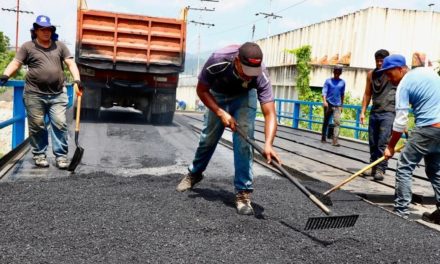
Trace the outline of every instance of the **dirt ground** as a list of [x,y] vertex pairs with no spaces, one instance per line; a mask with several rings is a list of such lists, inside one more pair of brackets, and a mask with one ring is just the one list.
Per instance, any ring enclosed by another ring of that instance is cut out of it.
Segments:
[[[0,122],[2,122],[12,118],[13,111],[12,110],[13,106],[12,99],[12,89],[8,89],[7,91],[1,94],[0,95]],[[0,156],[2,156],[3,155],[11,150],[12,130],[12,126],[8,126],[8,127],[1,129],[0,130]]]

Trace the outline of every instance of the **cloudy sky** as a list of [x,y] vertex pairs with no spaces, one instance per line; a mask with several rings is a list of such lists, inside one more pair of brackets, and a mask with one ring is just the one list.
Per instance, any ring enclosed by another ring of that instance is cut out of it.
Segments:
[[[214,50],[219,47],[233,43],[240,43],[254,39],[264,38],[269,34],[273,35],[359,10],[367,7],[374,6],[406,9],[429,10],[429,4],[434,3],[433,10],[440,12],[440,0],[209,0],[86,0],[90,9],[139,14],[141,15],[177,18],[183,7],[216,9],[213,11],[203,11],[190,10],[189,20],[197,21],[216,25],[211,27],[197,25],[193,23],[188,23],[187,46],[187,52],[195,54],[199,49],[198,41],[199,31],[201,36],[200,47],[201,52]],[[20,10],[31,11],[35,14],[20,14],[19,45],[30,39],[29,30],[37,15],[42,14],[49,16],[57,28],[61,40],[65,41],[72,52],[74,48],[76,29],[76,10],[77,0],[20,0]],[[11,45],[15,45],[16,16],[14,12],[8,12],[0,10],[0,28],[11,40]],[[18,0],[0,0],[0,8],[15,8]],[[255,15],[260,12],[273,13],[282,17],[269,21],[261,15]],[[255,30],[253,37],[252,30],[254,24]]]

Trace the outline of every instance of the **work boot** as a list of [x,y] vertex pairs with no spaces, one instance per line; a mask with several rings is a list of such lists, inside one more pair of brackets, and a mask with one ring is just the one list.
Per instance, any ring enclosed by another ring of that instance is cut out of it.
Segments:
[[56,167],[62,170],[63,170],[67,169],[69,165],[68,162],[68,161],[66,157],[57,157],[56,160]]
[[438,224],[440,224],[440,210],[438,209],[431,213],[425,212],[424,212],[422,216],[422,220],[433,223]]
[[235,201],[238,214],[247,215],[253,215],[254,213],[254,211],[251,205],[250,197],[251,195],[251,191],[240,191],[236,194],[236,198]]
[[48,167],[49,167],[49,164],[46,158],[46,155],[44,154],[39,154],[41,155],[37,155],[33,156],[33,160],[34,160],[36,166],[39,167],[43,168]]
[[201,181],[203,179],[203,175],[201,174],[191,174],[190,172],[185,176],[184,176],[176,188],[177,191],[182,192],[183,192],[189,189],[192,189],[194,185]]
[[363,175],[368,176],[373,176],[373,178],[376,173],[376,167],[372,167],[374,168],[371,168],[367,170],[364,172],[363,171]]
[[374,180],[377,181],[382,181],[384,180],[384,176],[385,172],[379,169],[378,169],[373,176]]

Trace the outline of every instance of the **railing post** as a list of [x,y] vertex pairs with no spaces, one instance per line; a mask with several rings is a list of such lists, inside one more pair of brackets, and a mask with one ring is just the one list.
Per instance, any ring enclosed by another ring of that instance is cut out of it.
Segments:
[[299,102],[295,102],[294,104],[293,117],[292,127],[295,128],[299,128],[299,124],[300,110],[300,104]]
[[354,135],[355,139],[359,139],[359,135],[360,121],[360,116],[361,110],[360,108],[356,108],[356,127]]
[[309,107],[308,122],[308,129],[310,130],[312,129],[313,109],[313,105],[310,104]]
[[280,123],[281,121],[281,117],[282,113],[281,111],[282,101],[278,100],[277,113],[278,111],[277,118],[277,122]]
[[23,94],[24,86],[14,86],[13,109],[13,117],[17,117],[18,116],[22,117],[22,118],[13,124],[12,137],[12,149],[16,148],[19,145],[24,141],[25,131],[25,115],[26,117],[25,109],[23,101]]

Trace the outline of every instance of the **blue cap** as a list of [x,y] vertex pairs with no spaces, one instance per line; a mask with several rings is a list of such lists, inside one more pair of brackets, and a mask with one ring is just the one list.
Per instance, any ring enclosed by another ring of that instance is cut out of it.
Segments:
[[52,25],[48,16],[42,15],[38,15],[40,16],[37,16],[36,20],[33,24],[34,29],[36,29],[36,27],[41,27],[45,28],[50,27],[53,29],[54,32],[56,30],[55,26]]
[[401,67],[405,67],[406,65],[406,61],[404,56],[398,54],[394,54],[386,57],[385,58],[382,65],[382,68],[376,72],[384,72],[391,69]]

